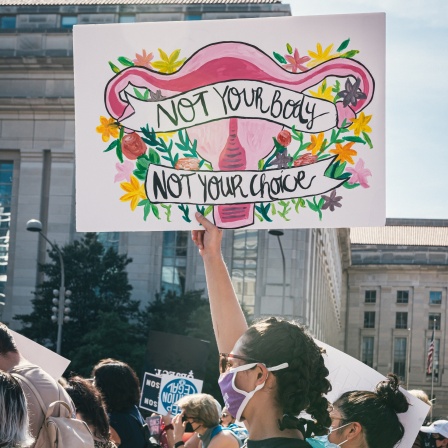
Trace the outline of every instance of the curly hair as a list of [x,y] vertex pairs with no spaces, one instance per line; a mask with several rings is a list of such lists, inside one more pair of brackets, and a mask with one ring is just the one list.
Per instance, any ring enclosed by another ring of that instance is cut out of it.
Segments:
[[302,425],[295,417],[305,410],[316,420],[312,430],[316,434],[323,434],[330,425],[331,421],[328,410],[329,404],[325,396],[332,388],[327,378],[329,372],[324,363],[323,355],[324,351],[318,347],[308,332],[298,324],[274,317],[270,317],[253,324],[246,332],[242,342],[241,351],[248,357],[262,361],[268,368],[285,362],[289,363],[289,368],[272,372],[276,378],[276,400],[284,415],[283,419],[279,423],[280,429],[297,428],[302,429]]
[[79,376],[75,376],[70,378],[65,389],[72,399],[74,403],[77,412],[82,415],[82,419],[90,426],[93,428],[96,436],[100,436],[108,440],[109,438],[109,426],[108,419],[103,401],[100,393],[93,385],[91,381]]
[[368,446],[371,447],[393,448],[402,438],[404,434],[404,428],[398,418],[397,413],[403,413],[408,410],[409,404],[405,396],[399,389],[399,382],[398,377],[394,374],[389,374],[387,380],[380,382],[376,387],[375,392],[367,391],[358,391],[346,392],[334,403],[334,407],[338,409],[341,414],[341,426],[348,423],[357,422],[361,424],[363,428]]
[[101,360],[93,369],[92,376],[94,377],[95,385],[100,392],[103,398],[108,412],[119,412],[126,411],[139,403],[140,393],[139,381],[135,372],[128,364],[114,359],[109,358]]

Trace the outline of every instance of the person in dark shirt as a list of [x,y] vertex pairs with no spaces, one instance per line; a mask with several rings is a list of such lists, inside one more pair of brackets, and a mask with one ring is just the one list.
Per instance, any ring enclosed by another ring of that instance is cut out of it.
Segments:
[[140,395],[139,380],[134,370],[126,363],[109,358],[101,361],[95,366],[92,372],[95,387],[99,390],[104,399],[109,418],[110,429],[113,441],[122,448],[145,448],[146,442],[143,427],[144,421],[137,407]]

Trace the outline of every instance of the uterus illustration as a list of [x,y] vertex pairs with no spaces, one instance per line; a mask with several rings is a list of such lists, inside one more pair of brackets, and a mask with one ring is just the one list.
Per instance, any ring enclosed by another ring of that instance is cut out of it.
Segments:
[[[194,53],[177,72],[167,75],[142,67],[131,67],[122,71],[109,81],[106,88],[105,97],[106,107],[110,115],[120,122],[131,116],[134,112],[125,92],[131,86],[137,88],[146,88],[157,95],[153,97],[166,99],[196,89],[224,82],[244,80],[264,82],[297,92],[303,92],[323,81],[327,76],[350,77],[359,80],[359,87],[365,95],[354,105],[343,106],[342,102],[335,103],[338,127],[344,125],[371,101],[373,94],[373,81],[370,74],[362,64],[349,59],[333,59],[305,72],[295,73],[286,71],[264,52],[252,45],[239,42],[219,42],[207,46]],[[234,116],[188,127],[186,130],[191,141],[197,140],[197,153],[211,164],[214,171],[257,171],[259,161],[267,157],[274,147],[273,139],[285,126],[277,122],[256,118]],[[221,204],[214,207],[214,221],[217,226],[223,228],[239,228],[249,226],[254,223],[254,203],[242,204]]]

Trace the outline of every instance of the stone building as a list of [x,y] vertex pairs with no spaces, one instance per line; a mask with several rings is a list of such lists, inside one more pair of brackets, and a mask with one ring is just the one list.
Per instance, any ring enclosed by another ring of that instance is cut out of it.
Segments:
[[[0,0],[0,180],[1,228],[0,292],[4,297],[3,320],[15,327],[14,315],[31,312],[32,293],[38,280],[37,263],[46,261],[46,241],[25,230],[26,222],[33,217],[43,222],[43,231],[50,240],[62,245],[79,237],[75,230],[74,131],[74,101],[72,43],[72,26],[78,24],[287,16],[291,14],[290,6],[277,0],[210,0],[202,2],[195,0],[76,0]],[[281,238],[285,253],[286,285],[283,284],[283,266],[278,240],[264,231],[240,230],[227,232],[224,241],[224,253],[239,297],[248,311],[255,316],[284,313],[309,325],[317,337],[338,346],[342,341],[341,304],[343,293],[343,265],[349,258],[348,239],[345,230],[287,230]],[[100,235],[106,245],[112,246],[134,260],[128,267],[129,279],[133,287],[133,297],[144,305],[162,290],[186,291],[206,288],[202,263],[186,232],[152,232],[148,233],[109,233]]]
[[432,376],[427,374],[428,347],[434,330],[435,349],[434,356],[434,394],[436,398],[433,416],[446,418],[448,407],[448,379],[445,375],[445,368],[448,362],[448,349],[445,336],[447,327],[448,243],[448,220],[428,220],[388,219],[385,228],[359,228],[350,230],[352,264],[348,271],[348,285],[347,306],[345,310],[345,351],[384,374],[395,372],[410,389],[422,389],[430,395]]

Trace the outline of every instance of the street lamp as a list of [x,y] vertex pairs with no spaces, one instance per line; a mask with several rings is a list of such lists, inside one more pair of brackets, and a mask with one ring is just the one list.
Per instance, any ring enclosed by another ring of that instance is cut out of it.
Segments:
[[65,289],[65,271],[62,253],[57,245],[53,244],[42,231],[42,223],[38,220],[32,219],[27,222],[26,227],[27,230],[33,232],[38,232],[50,245],[57,253],[59,257],[61,270],[61,279],[59,291],[54,289],[53,293],[55,297],[53,300],[53,304],[58,306],[51,309],[56,314],[52,316],[52,320],[57,323],[58,327],[57,338],[56,351],[59,355],[61,353],[62,331],[63,322],[67,322],[71,319],[66,315],[64,315],[69,313],[70,309],[64,306],[68,307],[71,303],[70,299],[71,291]]
[[284,316],[285,301],[286,289],[286,269],[285,258],[283,249],[280,237],[284,235],[284,232],[280,230],[275,230],[273,229],[268,231],[269,234],[277,237],[281,253],[282,258],[283,274],[283,279],[282,300],[281,315]]

